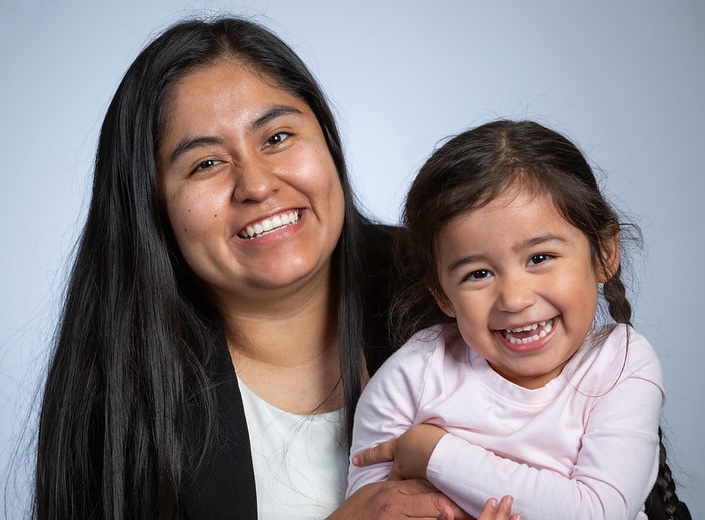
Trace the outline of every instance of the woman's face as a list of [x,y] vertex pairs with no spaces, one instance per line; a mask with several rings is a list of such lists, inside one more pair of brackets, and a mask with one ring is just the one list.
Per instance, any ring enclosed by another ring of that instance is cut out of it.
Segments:
[[337,172],[318,121],[306,103],[279,88],[252,69],[234,60],[224,60],[192,72],[176,83],[167,108],[164,135],[158,150],[157,164],[161,191],[179,248],[192,269],[212,290],[221,304],[229,305],[265,303],[320,283],[327,284],[332,253],[340,236],[344,215],[344,198]]

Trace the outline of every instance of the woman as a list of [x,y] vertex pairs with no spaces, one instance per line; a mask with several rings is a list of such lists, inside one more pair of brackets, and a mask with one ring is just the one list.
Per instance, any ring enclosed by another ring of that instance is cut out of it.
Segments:
[[[372,224],[356,209],[347,176],[337,128],[322,92],[302,62],[283,42],[258,25],[235,18],[211,22],[190,21],[175,25],[150,44],[129,68],[109,107],[100,133],[89,212],[74,263],[45,390],[40,420],[34,515],[39,518],[252,518],[274,516],[321,518],[334,510],[344,496],[348,442],[355,403],[365,380],[389,353],[386,320],[390,283],[391,229]],[[450,502],[425,482],[410,481],[371,486],[346,502],[331,518],[396,518],[405,511],[430,518],[449,513]],[[283,413],[300,431],[272,435],[264,413]],[[289,475],[268,474],[272,464]],[[311,439],[322,440],[326,446],[311,448]],[[312,481],[299,486],[301,475]],[[507,518],[506,508],[496,518]]]

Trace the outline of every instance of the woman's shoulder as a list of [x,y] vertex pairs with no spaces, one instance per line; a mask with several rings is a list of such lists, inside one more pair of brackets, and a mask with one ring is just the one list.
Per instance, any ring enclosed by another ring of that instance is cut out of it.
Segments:
[[394,350],[389,329],[388,319],[391,302],[399,278],[394,266],[393,254],[395,227],[381,224],[365,223],[362,228],[361,250],[359,252],[363,277],[358,281],[364,319],[365,351],[369,373],[374,373]]

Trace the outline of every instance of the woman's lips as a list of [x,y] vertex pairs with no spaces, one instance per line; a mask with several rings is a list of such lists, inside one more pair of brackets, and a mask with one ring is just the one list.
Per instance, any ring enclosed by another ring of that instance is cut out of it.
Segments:
[[253,223],[249,224],[236,235],[244,239],[251,239],[259,237],[276,230],[290,225],[298,223],[300,216],[300,209],[288,210]]

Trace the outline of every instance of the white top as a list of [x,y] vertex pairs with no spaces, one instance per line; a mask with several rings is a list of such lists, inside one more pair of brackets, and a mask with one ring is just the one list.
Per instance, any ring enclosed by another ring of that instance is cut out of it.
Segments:
[[[352,454],[403,434],[413,424],[432,423],[448,431],[435,448],[428,465],[427,476],[431,482],[473,516],[477,516],[488,497],[512,494],[515,498],[513,510],[530,520],[567,518],[576,519],[644,519],[643,504],[654,483],[658,467],[658,426],[664,397],[661,370],[657,356],[645,337],[621,324],[612,331],[603,344],[589,349],[587,340],[558,376],[540,389],[529,390],[505,380],[463,342],[455,326],[433,327],[417,334],[379,369],[364,391],[357,408],[353,439]],[[363,468],[350,467],[348,494],[370,482],[387,480],[391,462]]]
[[344,498],[347,480],[348,452],[342,440],[342,410],[314,415],[295,415],[274,407],[257,396],[238,379],[248,425],[256,485],[258,516],[259,520],[316,520],[325,518],[340,505]]

